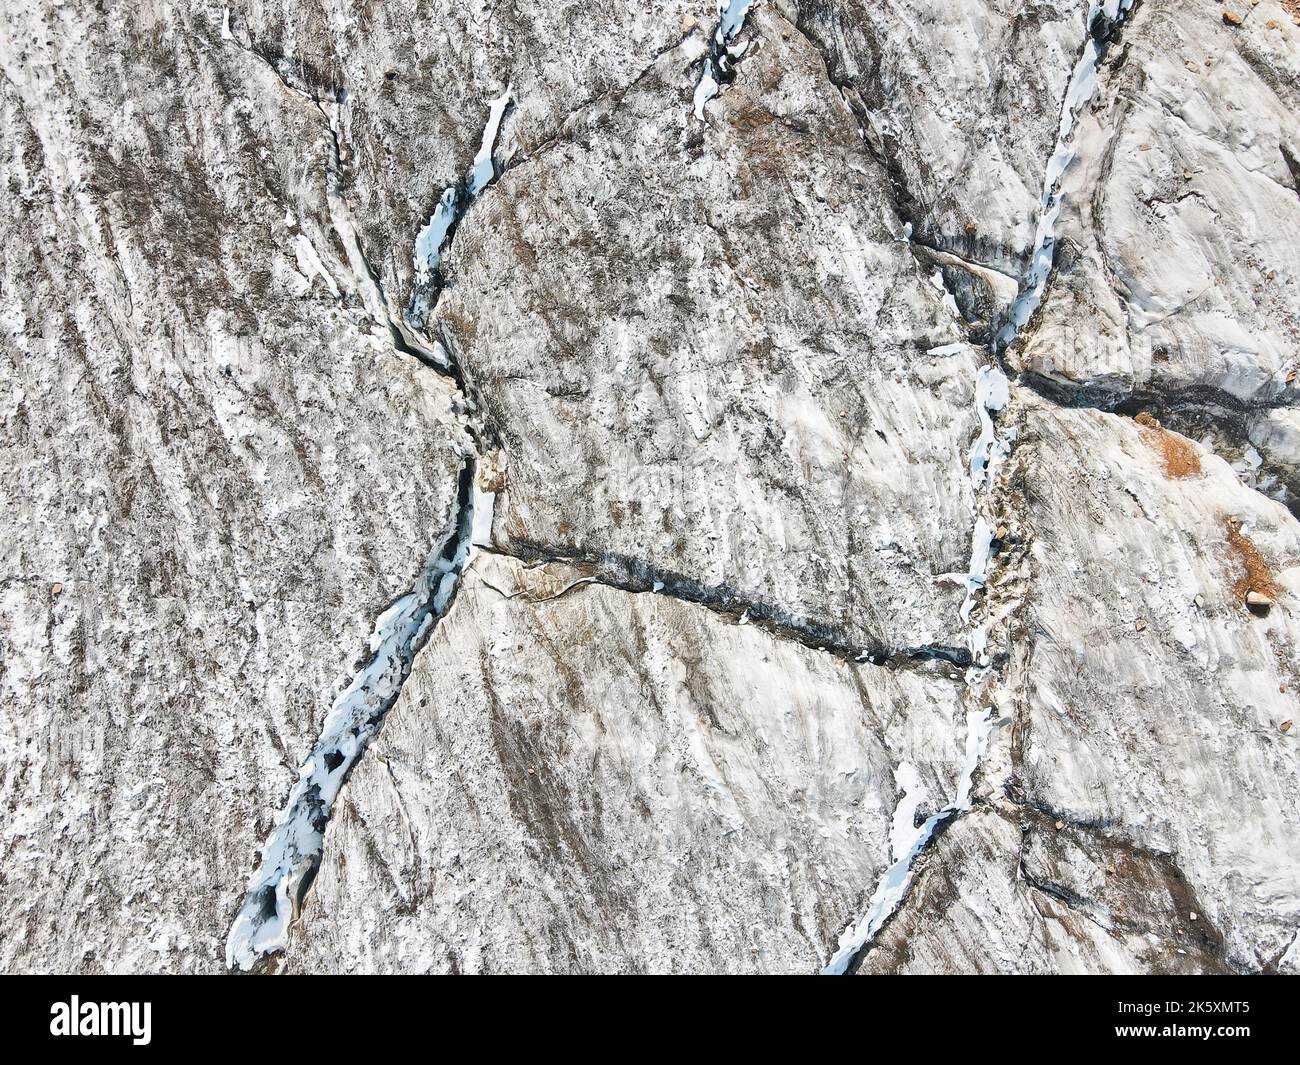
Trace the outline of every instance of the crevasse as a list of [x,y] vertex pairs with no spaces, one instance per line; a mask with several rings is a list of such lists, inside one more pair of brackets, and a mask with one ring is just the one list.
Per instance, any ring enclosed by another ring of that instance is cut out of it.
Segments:
[[[261,859],[226,941],[227,967],[249,969],[261,957],[285,949],[290,921],[296,916],[320,864],[329,816],[344,781],[380,728],[385,715],[394,704],[418,652],[450,607],[475,543],[490,536],[492,496],[478,491],[475,480],[477,462],[471,450],[460,471],[455,511],[450,526],[432,550],[411,590],[393,602],[377,619],[369,642],[370,658],[332,705],[276,826],[261,851]],[[510,87],[491,102],[479,149],[462,185],[447,188],[434,212],[417,237],[414,256],[417,283],[412,302],[422,328],[445,244],[464,211],[498,175],[492,153],[512,93]],[[339,115],[331,115],[331,130],[337,138]],[[450,364],[437,344],[437,363]]]
[[[976,494],[987,491],[1015,442],[1014,432],[998,433],[995,416],[1010,403],[1010,383],[1001,367],[1001,356],[1037,311],[1049,281],[1054,260],[1055,232],[1062,205],[1062,179],[1075,157],[1073,134],[1079,116],[1095,95],[1098,69],[1109,36],[1131,10],[1133,0],[1091,0],[1087,13],[1086,38],[1063,99],[1056,141],[1045,171],[1034,246],[1016,298],[992,345],[993,361],[979,369],[974,387],[980,430],[969,456],[969,471]],[[910,886],[915,862],[931,843],[939,827],[969,810],[973,778],[982,760],[995,721],[992,709],[968,713],[965,760],[954,799],[917,829],[910,846],[900,855],[898,842],[907,837],[901,821],[916,809],[915,777],[900,766],[896,780],[902,793],[891,833],[892,862],[876,886],[866,913],[842,933],[837,950],[822,973],[830,976],[846,973],[902,902]],[[971,556],[965,580],[966,594],[959,612],[964,623],[971,623],[977,595],[986,585],[996,534],[987,518],[977,513],[973,530]],[[990,668],[987,653],[988,622],[981,619],[972,626],[967,638],[972,662],[966,678],[973,687],[982,683]]]
[[489,115],[482,135],[480,148],[463,180],[446,188],[429,218],[417,235],[413,257],[416,283],[412,294],[408,316],[412,324],[421,329],[426,324],[440,281],[440,271],[443,252],[457,224],[472,204],[497,175],[493,154],[501,122],[511,99],[511,88],[508,84],[502,94],[489,102]]
[[276,826],[261,851],[261,861],[248,886],[247,893],[226,941],[226,966],[248,970],[261,957],[284,949],[289,927],[320,865],[329,814],[346,778],[380,728],[384,717],[394,704],[419,649],[451,607],[461,575],[470,557],[474,515],[475,461],[467,458],[459,477],[457,505],[452,524],[433,549],[411,590],[390,604],[377,619],[369,642],[370,658],[334,702],[322,726],[318,740],[300,768],[298,777]]
[[741,31],[752,0],[718,0],[719,23],[711,39],[709,50],[704,62],[704,69],[695,91],[693,100],[695,117],[702,121],[706,104],[718,95],[721,85],[730,80],[732,63],[739,57],[741,50],[732,49],[732,43]]
[[893,820],[891,831],[892,863],[878,882],[865,915],[841,935],[836,953],[822,971],[822,975],[842,975],[901,903],[910,885],[914,863],[933,838],[940,826],[970,809],[970,795],[974,774],[982,759],[993,724],[993,710],[983,710],[968,714],[964,764],[956,793],[952,802],[930,817],[918,828],[912,828],[912,816],[920,801],[915,792],[921,785],[912,767],[903,763],[896,773],[896,781],[902,792]]

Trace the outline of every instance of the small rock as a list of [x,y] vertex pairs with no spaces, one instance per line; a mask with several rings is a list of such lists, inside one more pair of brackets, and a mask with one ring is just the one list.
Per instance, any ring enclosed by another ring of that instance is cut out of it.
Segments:
[[1139,632],[1144,631],[1147,626],[1144,620],[1139,620],[1135,622],[1135,630]]
[[1139,150],[1144,152],[1151,150],[1151,145],[1148,143],[1144,143],[1139,145]]
[[1293,370],[1287,373],[1286,379],[1286,383],[1290,384],[1295,382],[1297,378],[1297,371]]
[[1185,60],[1185,68],[1194,73],[1199,73],[1200,69],[1199,65],[1194,60]]
[[1062,831],[1065,827],[1065,821],[1057,820],[1054,827],[1058,831]]
[[1236,26],[1243,25],[1243,17],[1230,10],[1225,9],[1222,14],[1223,22]]
[[973,237],[978,233],[978,228],[976,224],[972,222],[970,222],[965,225],[965,231],[968,237]]
[[1273,599],[1264,594],[1254,590],[1247,591],[1245,599],[1246,605],[1253,608],[1266,610],[1273,605]]
[[1004,526],[999,526],[995,533],[996,539],[1003,540],[1007,536],[1008,532],[1007,528]]
[[1289,719],[1279,724],[1279,730],[1284,733],[1289,732],[1293,725],[1293,721]]
[[1198,914],[1195,912],[1190,912],[1189,919],[1194,922],[1198,920]]
[[1182,173],[1185,180],[1191,180],[1194,176],[1193,172],[1186,170]]
[[63,585],[59,582],[52,583],[51,590],[51,595],[58,596],[63,591]]

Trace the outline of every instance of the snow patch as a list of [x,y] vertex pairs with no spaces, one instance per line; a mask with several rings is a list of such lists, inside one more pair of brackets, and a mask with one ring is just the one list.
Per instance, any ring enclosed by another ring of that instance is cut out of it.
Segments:
[[473,514],[471,540],[473,546],[492,547],[492,529],[495,507],[496,493],[482,491],[475,486],[473,497]]
[[1006,408],[1010,401],[1010,383],[1004,372],[997,365],[985,365],[978,371],[976,379],[976,405],[980,426],[980,433],[972,448],[969,461],[970,473],[974,486],[978,490],[989,479],[1009,451],[1006,442],[998,439],[992,415]]
[[470,196],[475,197],[495,179],[496,173],[493,158],[493,153],[501,121],[511,97],[511,88],[508,84],[502,94],[490,102],[489,117],[482,136],[480,149],[475,158],[468,177],[467,188]]

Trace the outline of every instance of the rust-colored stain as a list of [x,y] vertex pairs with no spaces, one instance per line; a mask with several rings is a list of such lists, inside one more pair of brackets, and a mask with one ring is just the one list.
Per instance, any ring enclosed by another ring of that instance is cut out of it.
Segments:
[[1248,592],[1255,592],[1274,600],[1278,594],[1272,571],[1249,538],[1242,533],[1240,521],[1235,517],[1229,517],[1226,521],[1228,531],[1227,540],[1231,554],[1244,568],[1245,574],[1233,584],[1233,592],[1236,599],[1244,604]]
[[1202,471],[1200,460],[1193,444],[1185,438],[1162,427],[1158,420],[1148,413],[1142,411],[1134,419],[1142,428],[1141,436],[1145,443],[1161,456],[1166,477],[1173,479],[1183,479],[1199,476]]

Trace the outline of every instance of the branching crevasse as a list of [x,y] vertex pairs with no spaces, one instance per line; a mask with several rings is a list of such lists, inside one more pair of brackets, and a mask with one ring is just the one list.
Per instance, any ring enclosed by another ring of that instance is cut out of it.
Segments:
[[[377,619],[369,642],[369,657],[331,707],[278,820],[261,851],[261,858],[227,938],[226,959],[228,967],[250,969],[285,947],[290,923],[298,914],[322,859],[325,833],[333,806],[344,783],[395,703],[418,652],[452,605],[473,546],[479,435],[470,417],[473,406],[465,392],[458,366],[441,344],[425,345],[414,330],[392,312],[378,274],[367,259],[343,192],[343,124],[347,93],[301,63],[297,66],[233,35],[226,20],[221,37],[269,65],[286,88],[313,104],[325,121],[331,147],[325,178],[331,225],[346,253],[362,302],[370,316],[386,330],[394,349],[449,377],[457,384],[468,439],[450,524],[431,551],[411,589],[388,606]],[[497,176],[493,152],[498,127],[508,103],[509,89],[493,103],[483,144],[466,177],[461,211]]]
[[263,63],[277,78],[286,90],[312,105],[321,114],[328,137],[330,157],[326,164],[325,185],[332,227],[347,255],[361,302],[374,321],[384,328],[394,349],[421,362],[442,375],[450,375],[450,368],[437,349],[426,346],[391,309],[380,276],[367,257],[343,192],[345,171],[340,129],[341,115],[347,101],[347,92],[342,86],[302,59],[293,60],[252,39],[245,43],[231,30],[228,15],[222,31],[222,39]]
[[[976,403],[981,429],[970,454],[969,466],[977,501],[966,597],[961,609],[962,619],[970,625],[968,648],[971,664],[966,677],[974,693],[979,694],[994,663],[987,650],[990,622],[985,588],[1002,534],[997,524],[995,486],[999,467],[1010,455],[1016,436],[1014,429],[998,432],[997,417],[1010,403],[1010,386],[1001,357],[1036,313],[1050,279],[1054,263],[1055,229],[1062,205],[1062,178],[1075,157],[1074,134],[1077,118],[1095,95],[1098,69],[1106,47],[1131,8],[1134,0],[1090,0],[1087,39],[1076,63],[1062,105],[1055,148],[1046,166],[1034,251],[1003,324],[996,332],[989,346],[990,361],[979,370],[975,385]],[[835,976],[856,970],[865,952],[907,896],[917,860],[932,846],[940,830],[970,810],[970,788],[985,754],[991,722],[978,743],[971,745],[978,718],[968,717],[967,765],[952,803],[923,826],[909,851],[896,857],[878,884],[866,914],[842,934],[838,950],[823,973]],[[905,225],[904,237],[912,243],[912,224]],[[819,46],[828,73],[832,74],[829,61]]]
[[332,158],[327,170],[327,195],[332,225],[348,255],[354,278],[361,291],[363,301],[372,318],[385,329],[394,350],[414,358],[439,374],[456,378],[455,368],[441,349],[424,344],[415,333],[390,306],[381,278],[367,256],[343,191],[344,166],[340,138],[341,115],[347,96],[340,90],[330,104],[317,100],[316,105],[325,119],[331,136]]

